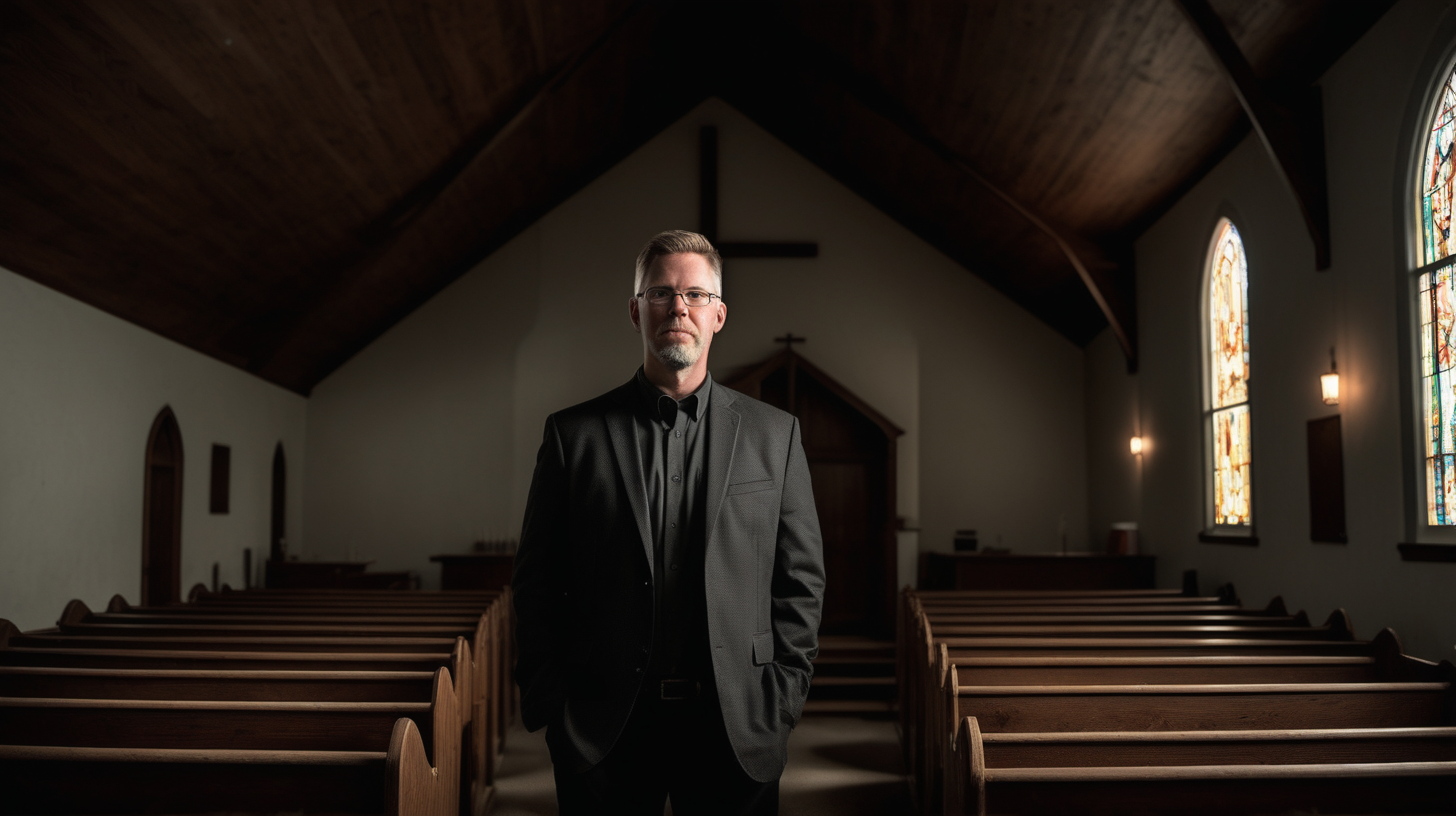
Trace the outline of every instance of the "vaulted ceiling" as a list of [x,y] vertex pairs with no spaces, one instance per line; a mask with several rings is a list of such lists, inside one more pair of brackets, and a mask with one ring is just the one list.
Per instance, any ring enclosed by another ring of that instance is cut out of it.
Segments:
[[[1134,353],[1132,241],[1251,130],[1225,69],[1177,3],[1167,0],[1024,0],[908,3],[895,0],[744,2],[673,0],[263,0],[205,4],[192,0],[12,0],[0,5],[0,265],[301,394],[443,287],[707,97],[717,95],[1076,343],[1084,344],[1112,322]],[[1390,3],[1337,0],[1213,0],[1211,8],[1272,100],[1295,98],[1376,21]]]

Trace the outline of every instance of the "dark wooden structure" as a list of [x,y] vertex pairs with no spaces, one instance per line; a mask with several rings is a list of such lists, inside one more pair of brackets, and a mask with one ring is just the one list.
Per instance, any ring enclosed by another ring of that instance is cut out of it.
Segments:
[[726,381],[727,385],[800,417],[803,446],[808,461],[824,543],[826,571],[828,577],[821,634],[890,634],[893,626],[897,571],[896,522],[896,441],[904,432],[857,396],[794,351],[791,344],[757,366]]
[[265,589],[320,589],[343,588],[351,578],[364,574],[370,562],[288,561],[268,560],[265,565]]
[[430,561],[441,564],[441,590],[498,589],[511,585],[514,560],[514,555],[503,553],[464,553],[460,554],[442,554],[430,556]]
[[990,554],[970,552],[946,553],[931,552],[923,554],[924,568],[920,580],[921,588],[929,590],[1058,590],[1151,589],[1154,585],[1155,557],[1150,555],[1107,555],[1088,553],[1048,554]]
[[287,0],[202,7],[186,2],[68,4],[13,0],[0,13],[9,60],[0,65],[0,131],[8,135],[0,154],[1,266],[303,394],[405,315],[710,95],[717,95],[841,182],[1080,345],[1110,326],[1130,358],[1136,353],[1132,242],[1250,132],[1251,122],[1305,212],[1321,266],[1328,257],[1321,142],[1307,130],[1315,80],[1386,11],[1391,2],[1246,0],[1230,3],[1111,0],[1093,3],[895,3],[850,0],[829,13],[810,0],[775,3],[510,0],[488,3],[340,4],[303,21]]
[[1347,614],[1337,609],[1323,626],[1311,626],[1305,613],[1290,614],[1277,596],[1265,609],[1243,609],[1230,588],[1216,597],[1200,597],[1192,586],[1182,592],[1158,589],[906,592],[900,632],[901,719],[920,812],[970,814],[1372,812],[1456,813],[1456,667],[1405,656],[1394,633],[1385,629],[1372,641],[1356,641]]
[[490,806],[494,770],[512,708],[509,695],[510,592],[414,593],[349,590],[210,592],[199,584],[184,604],[135,608],[116,595],[105,613],[93,613],[79,600],[68,604],[54,629],[24,634],[0,620],[0,776],[7,790],[0,813],[311,812],[483,816]]

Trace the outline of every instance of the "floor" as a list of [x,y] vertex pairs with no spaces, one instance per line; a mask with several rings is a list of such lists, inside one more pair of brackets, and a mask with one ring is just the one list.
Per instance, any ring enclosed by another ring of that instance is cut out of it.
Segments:
[[[856,816],[860,814],[886,816],[911,813],[911,803],[893,719],[839,715],[814,715],[803,718],[789,741],[790,758],[780,784],[780,812],[786,816]],[[496,796],[489,816],[553,816],[557,813],[550,762],[542,732],[531,734],[513,725],[497,778]]]

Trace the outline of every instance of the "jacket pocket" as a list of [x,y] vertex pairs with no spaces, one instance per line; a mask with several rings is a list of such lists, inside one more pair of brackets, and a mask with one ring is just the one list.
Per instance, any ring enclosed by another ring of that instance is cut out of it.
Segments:
[[753,655],[753,662],[755,666],[769,664],[774,661],[774,640],[772,631],[755,633],[752,635]]
[[744,482],[728,485],[726,491],[726,495],[732,495],[764,491],[773,489],[776,485],[775,481],[771,478],[767,479]]

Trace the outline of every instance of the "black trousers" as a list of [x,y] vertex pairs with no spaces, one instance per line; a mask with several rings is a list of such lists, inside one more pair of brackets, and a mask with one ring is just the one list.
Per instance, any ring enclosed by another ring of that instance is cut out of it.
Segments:
[[728,739],[716,695],[707,687],[700,696],[685,700],[661,700],[660,684],[646,682],[621,736],[603,761],[584,773],[573,773],[568,757],[559,756],[554,740],[548,740],[552,749],[557,798],[561,816],[661,816],[670,797],[674,816],[777,816],[779,780],[763,783],[752,779],[742,770]]

